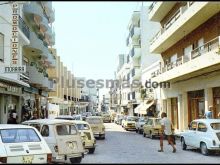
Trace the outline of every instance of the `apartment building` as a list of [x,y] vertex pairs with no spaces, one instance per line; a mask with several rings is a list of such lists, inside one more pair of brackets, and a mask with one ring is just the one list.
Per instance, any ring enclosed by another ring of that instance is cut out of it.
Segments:
[[[18,115],[18,122],[22,122],[24,113],[29,112],[33,113],[33,111],[37,112],[38,117],[47,117],[47,108],[46,110],[48,92],[53,90],[53,80],[48,77],[46,68],[55,67],[55,61],[54,57],[48,48],[53,47],[55,40],[55,35],[53,31],[52,25],[55,19],[54,16],[54,11],[52,8],[52,2],[13,2],[8,1],[8,4],[0,5],[0,16],[1,24],[0,28],[1,52],[0,59],[1,67],[17,67],[26,66],[26,72],[20,73],[10,73],[0,72],[1,89],[2,89],[0,100],[1,110],[1,123],[7,123],[8,116],[11,111],[15,111]],[[13,45],[11,42],[18,42]]]
[[[128,32],[128,36],[126,42],[128,49],[127,62],[129,66],[129,72],[127,76],[128,81],[130,81],[130,85],[134,84],[133,81],[137,82],[138,80],[141,84],[141,80],[142,70],[149,66],[153,63],[160,59],[160,55],[158,54],[154,54],[150,53],[149,49],[150,45],[150,38],[154,36],[151,35],[156,34],[160,27],[160,24],[155,22],[151,22],[148,18],[148,7],[144,6],[142,6],[139,11],[135,11],[133,12],[127,28]],[[128,93],[128,107],[131,115],[132,114],[136,115],[138,114],[134,112],[134,110],[142,101],[141,100],[140,88],[138,87],[133,88],[131,87],[129,92]]]
[[153,38],[150,47],[150,51],[153,53],[160,53],[163,59],[159,70],[154,73],[153,81],[162,82],[171,82],[171,88],[167,89],[163,89],[161,94],[163,101],[162,109],[167,113],[169,118],[171,118],[176,130],[182,131],[187,128],[189,123],[194,119],[203,117],[205,111],[207,111],[209,106],[214,106],[214,117],[217,118],[217,115],[220,111],[220,87],[219,83],[220,79],[219,73],[220,65],[220,57],[219,53],[220,39],[220,2],[202,2],[189,1],[185,2],[153,2],[149,11],[149,18],[151,21],[160,22],[161,28]]

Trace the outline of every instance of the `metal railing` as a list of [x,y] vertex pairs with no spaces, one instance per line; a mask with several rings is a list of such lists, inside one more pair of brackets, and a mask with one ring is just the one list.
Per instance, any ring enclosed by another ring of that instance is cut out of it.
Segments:
[[220,48],[220,36],[217,37],[200,46],[193,50],[189,53],[189,58],[188,60],[186,55],[181,55],[183,56],[178,57],[176,61],[167,63],[164,68],[161,68],[160,71],[161,72],[157,71],[151,73],[151,77],[155,77],[162,73],[163,73],[172,69],[179,66],[196,58],[206,53],[214,50],[218,48]]
[[29,40],[30,38],[30,32],[29,28],[24,21],[20,15],[19,18],[19,27],[20,29]]
[[182,16],[184,12],[185,14],[185,12],[192,4],[192,3],[188,5],[188,2],[186,5],[179,8],[168,20],[163,26],[156,34],[151,40],[150,42],[151,46],[159,37],[173,25],[181,16],[181,14]]

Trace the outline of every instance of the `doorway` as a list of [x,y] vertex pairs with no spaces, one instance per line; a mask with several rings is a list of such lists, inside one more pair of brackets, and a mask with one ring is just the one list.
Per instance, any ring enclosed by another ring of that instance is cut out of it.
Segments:
[[173,125],[174,129],[179,129],[178,120],[178,98],[171,98],[171,118]]

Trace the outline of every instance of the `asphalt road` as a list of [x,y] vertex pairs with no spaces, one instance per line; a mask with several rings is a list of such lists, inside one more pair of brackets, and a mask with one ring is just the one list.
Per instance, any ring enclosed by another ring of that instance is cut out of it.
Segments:
[[97,146],[94,154],[88,154],[83,158],[81,163],[213,163],[220,164],[220,153],[214,153],[209,156],[205,156],[201,154],[199,150],[188,149],[184,152],[181,148],[180,141],[178,140],[176,141],[177,145],[176,144],[177,152],[172,154],[172,146],[168,145],[167,141],[164,141],[164,152],[160,153],[158,152],[159,146],[159,139],[153,139],[153,140],[143,136],[142,134],[138,134],[134,131],[126,131],[119,125],[112,123],[105,123],[106,131],[106,140],[97,140]]

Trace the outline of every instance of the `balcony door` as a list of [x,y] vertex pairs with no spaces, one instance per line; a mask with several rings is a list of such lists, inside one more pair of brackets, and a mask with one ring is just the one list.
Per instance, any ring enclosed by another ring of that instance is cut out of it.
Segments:
[[213,115],[214,113],[214,118],[216,118],[220,119],[220,116],[217,115],[220,114],[220,87],[215,87],[217,88],[213,88],[213,95],[214,107],[214,111]]
[[191,58],[191,52],[193,47],[192,46],[192,45],[187,46],[189,47],[184,48],[184,59],[185,57],[186,61],[189,61]]

